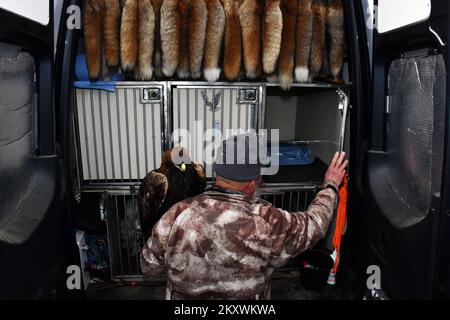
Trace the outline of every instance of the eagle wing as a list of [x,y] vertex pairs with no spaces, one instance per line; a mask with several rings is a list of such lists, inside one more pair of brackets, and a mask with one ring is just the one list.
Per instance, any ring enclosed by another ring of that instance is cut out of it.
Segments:
[[206,177],[204,167],[198,163],[192,160],[191,165],[194,170],[195,176],[195,182],[196,186],[193,190],[193,195],[197,195],[203,193],[206,187]]
[[144,179],[140,187],[138,195],[139,212],[141,225],[143,231],[146,236],[151,234],[151,229],[155,223],[159,220],[160,216],[159,212],[166,198],[168,190],[168,178],[163,174],[152,170]]

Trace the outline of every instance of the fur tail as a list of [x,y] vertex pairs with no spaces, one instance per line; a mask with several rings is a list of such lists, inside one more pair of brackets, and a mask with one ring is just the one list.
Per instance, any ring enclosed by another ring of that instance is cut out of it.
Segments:
[[192,8],[192,13],[190,22],[189,27],[189,64],[191,75],[194,79],[200,78],[201,74],[201,70],[204,52],[205,39],[206,35],[207,19],[207,8],[204,0],[191,0]]
[[179,41],[180,49],[179,62],[177,70],[177,74],[179,78],[184,79],[189,78],[189,49],[189,27],[191,16],[190,14],[191,10],[191,0],[179,0],[178,4],[180,15],[180,43]]
[[343,5],[341,0],[329,0],[328,12],[327,21],[327,25],[330,42],[329,49],[329,63],[330,71],[334,81],[339,82],[341,81],[341,73],[343,65],[344,59],[345,36],[344,17],[344,10]]
[[296,51],[295,66],[295,73],[296,81],[304,83],[308,81],[309,73],[309,64],[311,51],[312,31],[313,27],[312,6],[312,0],[299,0],[298,9]]
[[120,60],[120,25],[121,15],[120,0],[104,0],[105,2],[104,30],[104,44],[107,64],[111,67],[118,67]]
[[150,80],[153,75],[153,66],[152,59],[153,61],[154,39],[155,21],[155,17],[152,5],[150,0],[139,0],[139,80]]
[[311,52],[310,63],[311,73],[313,73],[309,76],[313,78],[320,74],[323,64],[325,51],[326,21],[326,7],[325,0],[313,0],[312,6],[313,18],[313,34]]
[[221,51],[223,37],[224,35],[226,19],[223,7],[219,0],[206,0],[207,12],[207,23],[205,44],[204,63],[204,75],[208,82],[214,82],[218,80],[220,76],[221,70],[219,67],[219,62]]
[[111,75],[109,67],[107,62],[105,49],[103,46],[102,59],[102,80],[105,81],[111,81]]
[[120,40],[121,46],[121,59],[122,69],[126,72],[133,71],[136,65],[138,54],[138,0],[127,0],[124,7],[122,17]]
[[162,61],[161,40],[160,17],[160,13],[163,0],[151,0],[154,12],[155,18],[155,24],[154,54],[153,62],[154,64],[154,71],[155,75],[159,78],[163,76],[162,67]]
[[264,9],[264,3],[259,0],[244,0],[244,1],[239,9],[239,14],[242,31],[243,52],[244,62],[247,77],[252,79],[258,75],[258,70],[260,62],[261,52],[261,22]]
[[86,60],[90,79],[95,80],[99,78],[102,68],[102,57],[103,53],[102,44],[102,26],[103,4],[104,6],[103,0],[87,0],[84,15],[84,34],[86,50]]
[[294,64],[296,34],[297,12],[297,0],[281,0],[281,8],[283,16],[283,22],[282,41],[279,59],[279,78],[281,89],[287,90],[291,88],[293,82]]
[[266,74],[270,74],[274,73],[276,69],[281,46],[281,41],[283,24],[283,20],[282,13],[280,7],[280,0],[267,0],[265,11],[263,30],[263,69]]
[[226,16],[225,42],[224,55],[224,73],[226,78],[232,81],[237,79],[240,74],[242,54],[242,40],[241,27],[239,19],[238,10],[239,4],[238,0],[222,0],[224,9]]
[[162,5],[161,10],[161,39],[163,67],[163,72],[165,76],[170,77],[174,74],[177,69],[179,62],[179,54],[180,46],[179,42],[180,38],[180,13],[178,9],[178,0],[165,0]]

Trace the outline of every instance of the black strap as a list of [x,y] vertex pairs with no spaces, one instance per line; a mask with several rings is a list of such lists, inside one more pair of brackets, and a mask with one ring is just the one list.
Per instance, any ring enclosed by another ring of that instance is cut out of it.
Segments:
[[337,188],[331,184],[328,184],[321,189],[323,190],[328,189],[332,189],[336,194],[337,195],[339,194],[339,190],[335,189]]

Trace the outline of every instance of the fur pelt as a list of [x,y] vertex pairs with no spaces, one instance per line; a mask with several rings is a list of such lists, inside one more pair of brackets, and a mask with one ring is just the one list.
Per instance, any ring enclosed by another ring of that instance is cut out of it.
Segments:
[[296,34],[297,12],[297,0],[282,0],[280,5],[283,16],[283,21],[282,40],[279,58],[279,77],[280,87],[285,90],[289,90],[293,83],[294,63]]
[[262,19],[264,11],[264,2],[261,0],[244,0],[239,9],[239,16],[242,29],[243,57],[246,72],[246,76],[251,79],[258,77],[259,66],[261,63],[261,35]]
[[127,0],[120,0],[120,7],[122,11],[124,7]]
[[118,67],[120,60],[120,25],[121,15],[120,0],[105,0],[104,27],[104,45],[106,57],[106,61],[109,67]]
[[153,59],[154,69],[154,74],[158,77],[163,77],[162,68],[162,60],[161,41],[160,16],[161,8],[163,0],[151,0],[154,12],[155,17],[154,48],[154,55]]
[[139,42],[138,79],[141,80],[150,80],[153,75],[153,60],[154,40],[155,22],[155,18],[154,14],[153,7],[150,0],[139,0],[139,27],[138,38]]
[[191,7],[191,0],[179,0],[178,3],[180,15],[180,39],[179,43],[180,49],[179,62],[177,72],[178,77],[182,79],[189,78],[189,41],[190,33],[189,31]]
[[283,25],[283,19],[281,10],[280,5],[280,0],[267,0],[266,5],[264,17],[263,32],[263,69],[266,74],[270,74],[274,73],[276,69],[281,46],[282,31]]
[[139,25],[138,20],[138,0],[127,0],[123,9],[121,25],[120,42],[121,46],[121,61],[122,69],[126,72],[133,71],[136,65],[138,56],[138,29]]
[[200,78],[201,74],[201,70],[204,52],[204,47],[206,34],[207,20],[207,8],[204,0],[191,0],[191,4],[192,8],[190,21],[189,26],[189,65],[190,71],[192,78],[196,79]]
[[107,61],[106,56],[105,47],[103,47],[102,58],[102,72],[101,70],[102,76],[102,81],[111,81],[111,75],[109,67]]
[[309,63],[311,51],[312,31],[313,27],[312,6],[312,0],[299,0],[298,9],[297,27],[296,44],[295,71],[295,75],[296,81],[303,83],[308,81],[309,73]]
[[328,0],[327,26],[329,42],[329,69],[332,76],[332,81],[337,82],[342,82],[341,77],[341,73],[343,65],[344,59],[345,36],[344,17],[344,9],[343,4],[341,0]]
[[102,67],[102,57],[103,53],[102,42],[102,27],[104,4],[104,0],[86,0],[84,16],[84,35],[86,50],[86,61],[90,80],[96,80],[100,75]]
[[165,76],[170,77],[174,74],[177,69],[179,63],[180,47],[180,14],[178,4],[178,0],[164,0],[161,9],[161,17],[160,21],[161,35],[161,40],[163,67],[163,72]]
[[239,77],[241,69],[242,51],[242,39],[241,28],[238,11],[239,7],[239,0],[222,0],[223,5],[226,17],[225,42],[224,49],[224,73],[226,78],[231,81],[235,80]]
[[313,18],[313,34],[311,50],[310,63],[310,69],[311,73],[309,77],[311,81],[312,80],[319,75],[322,69],[324,58],[325,51],[326,31],[326,0],[313,0],[312,6]]
[[220,0],[205,0],[207,8],[207,24],[205,44],[204,63],[204,76],[208,82],[216,82],[220,77],[221,70],[219,66],[219,62],[221,51],[223,37],[224,35],[226,19],[224,10]]

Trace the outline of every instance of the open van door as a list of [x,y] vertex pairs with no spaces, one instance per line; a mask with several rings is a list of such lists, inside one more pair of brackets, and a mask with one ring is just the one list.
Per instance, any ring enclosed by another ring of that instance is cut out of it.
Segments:
[[40,298],[47,297],[56,279],[66,252],[64,245],[64,210],[62,204],[61,164],[55,140],[55,115],[53,73],[54,58],[53,33],[53,1],[43,0],[28,1],[26,6],[22,1],[0,0],[0,262],[0,298]]
[[[392,299],[424,299],[448,296],[450,249],[450,205],[449,90],[449,2],[445,0],[377,0],[375,4],[375,24],[373,50],[373,102],[369,117],[370,129],[369,150],[367,160],[363,217],[365,244],[364,254],[369,280],[367,284],[370,289],[381,289],[385,296]],[[378,285],[376,279],[381,279]]]

